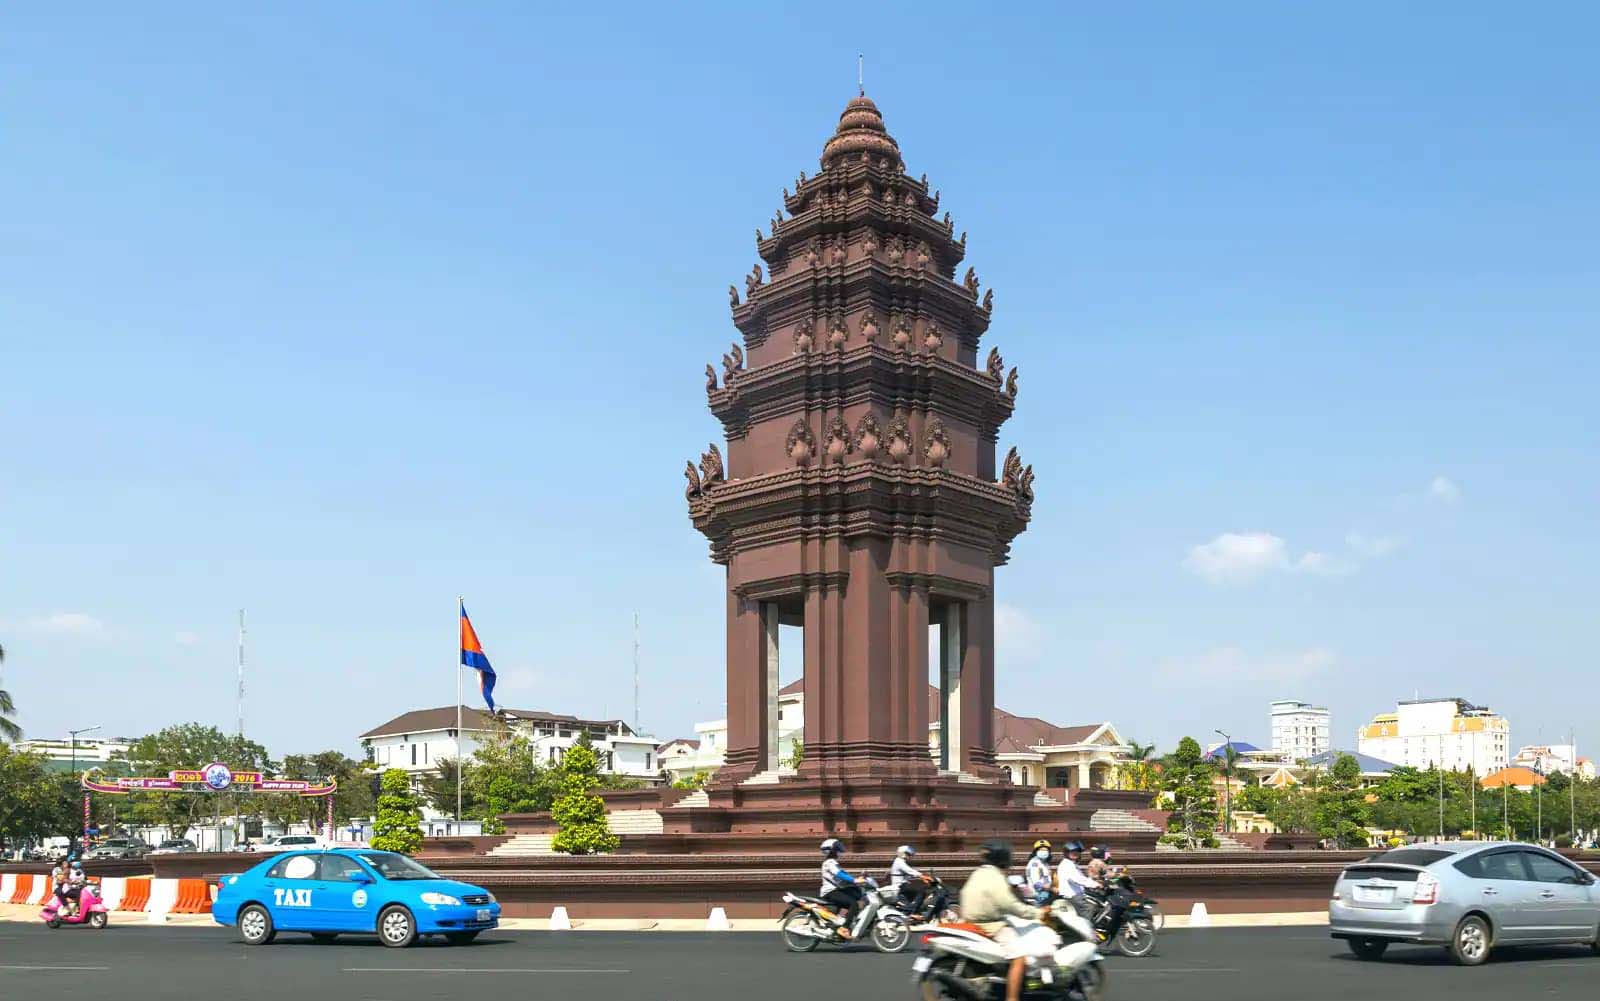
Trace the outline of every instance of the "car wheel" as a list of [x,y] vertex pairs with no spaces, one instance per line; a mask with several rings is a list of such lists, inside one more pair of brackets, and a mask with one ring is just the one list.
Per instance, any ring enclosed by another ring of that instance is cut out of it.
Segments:
[[253,904],[243,908],[238,917],[238,925],[241,937],[247,945],[264,945],[272,942],[275,937],[275,930],[271,917],[264,906]]
[[1481,965],[1487,960],[1492,944],[1492,938],[1489,926],[1484,919],[1476,915],[1469,915],[1458,924],[1452,937],[1449,949],[1457,964],[1467,966]]
[[337,933],[311,933],[312,939],[319,944],[329,944],[334,942],[337,937]]
[[1382,958],[1388,947],[1389,943],[1381,939],[1364,938],[1362,939],[1347,939],[1347,945],[1352,953],[1358,958],[1364,960],[1377,960]]
[[380,913],[378,920],[378,934],[383,945],[393,948],[404,948],[413,944],[417,936],[414,919],[404,907],[393,906]]
[[445,933],[444,937],[449,944],[455,946],[463,946],[472,943],[479,935],[479,931],[466,931],[462,932],[455,932]]

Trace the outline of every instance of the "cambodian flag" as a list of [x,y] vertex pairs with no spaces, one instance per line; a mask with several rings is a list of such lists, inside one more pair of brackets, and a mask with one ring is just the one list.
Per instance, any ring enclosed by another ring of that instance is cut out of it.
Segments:
[[486,704],[492,713],[497,711],[492,695],[496,680],[496,675],[480,643],[462,601],[460,609],[460,632],[461,664],[479,671],[481,693]]

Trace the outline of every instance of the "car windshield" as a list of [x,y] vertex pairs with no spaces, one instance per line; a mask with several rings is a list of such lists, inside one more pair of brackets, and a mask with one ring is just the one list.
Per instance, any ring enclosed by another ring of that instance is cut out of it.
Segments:
[[1419,866],[1425,867],[1456,854],[1452,851],[1420,848],[1402,848],[1388,851],[1372,857],[1368,862]]
[[391,880],[418,880],[439,878],[434,872],[406,856],[395,853],[382,852],[380,853],[363,853],[359,857],[379,873],[383,878]]

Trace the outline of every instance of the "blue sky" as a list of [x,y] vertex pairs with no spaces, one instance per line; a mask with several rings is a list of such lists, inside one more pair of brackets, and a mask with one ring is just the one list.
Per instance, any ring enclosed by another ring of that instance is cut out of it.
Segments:
[[989,339],[1022,371],[1018,415],[1002,432],[1039,471],[1033,523],[1000,573],[999,702],[1064,724],[1111,718],[1129,735],[1163,743],[1216,728],[1264,742],[1268,700],[1292,696],[1330,704],[1342,745],[1362,719],[1416,692],[1467,696],[1508,712],[1518,744],[1576,727],[1596,750],[1597,372],[1600,86],[1593,7],[1179,5],[993,12],[933,3],[823,9],[654,5],[545,16],[524,5],[279,6],[268,14],[108,5],[94,13],[12,12],[0,48],[0,636],[23,725],[39,736],[94,722],[130,735],[189,718],[231,725],[235,610],[251,613],[249,729],[278,753],[340,745],[399,711],[452,700],[456,594],[464,593],[510,706],[630,715],[632,615],[641,620],[645,726],[666,737],[723,712],[721,578],[684,514],[680,468],[716,434],[699,373],[733,338],[725,291],[754,261],[752,238],[819,151],[854,86],[856,56],[914,175],[927,171],[998,303]]

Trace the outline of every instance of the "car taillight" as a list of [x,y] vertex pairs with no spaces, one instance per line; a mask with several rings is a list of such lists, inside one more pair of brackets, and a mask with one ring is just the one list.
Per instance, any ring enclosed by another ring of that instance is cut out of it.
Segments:
[[1417,879],[1412,900],[1413,904],[1433,904],[1437,902],[1438,896],[1439,881],[1428,873],[1422,873]]
[[1331,899],[1334,901],[1342,901],[1342,894],[1337,890],[1332,891]]

